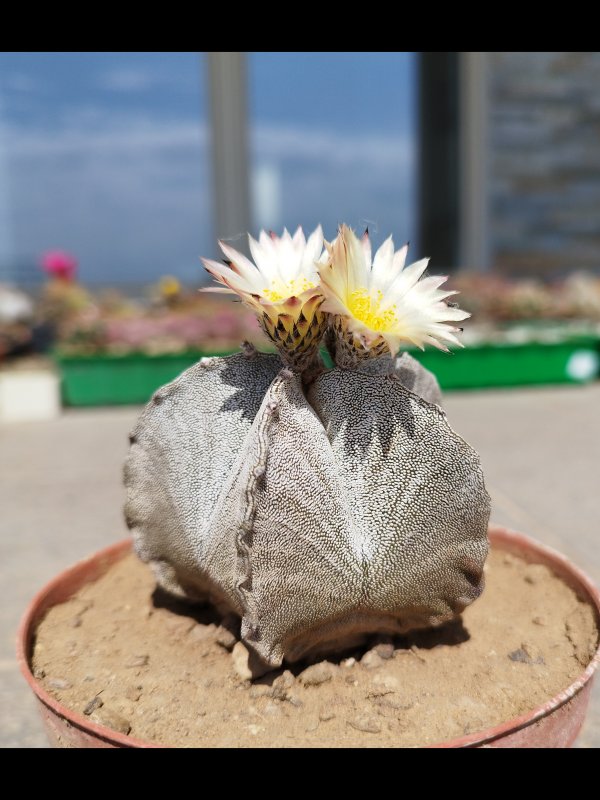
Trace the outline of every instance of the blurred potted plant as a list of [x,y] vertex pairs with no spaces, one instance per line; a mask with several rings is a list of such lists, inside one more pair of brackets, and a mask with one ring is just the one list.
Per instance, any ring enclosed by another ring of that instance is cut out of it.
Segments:
[[473,315],[476,325],[471,327],[464,339],[467,348],[455,352],[451,362],[435,352],[414,353],[417,360],[435,373],[444,389],[478,388],[560,383],[587,383],[600,377],[600,278],[583,273],[573,274],[563,281],[551,283],[534,280],[511,281],[497,275],[465,274],[459,273],[454,281],[463,298],[463,304]]
[[76,280],[78,264],[77,259],[72,255],[64,251],[48,251],[41,256],[41,265],[48,278],[41,295],[38,312],[44,322],[53,327],[55,337],[60,335],[60,327],[88,309],[93,304],[90,295]]
[[[435,378],[406,353],[395,356],[403,342],[440,348],[457,343],[458,324],[469,315],[447,300],[454,292],[440,289],[446,278],[425,276],[426,259],[405,267],[406,247],[396,252],[389,238],[372,258],[369,240],[343,225],[336,239],[324,247],[321,231],[249,239],[255,264],[222,242],[227,264],[204,263],[223,288],[238,295],[253,310],[278,352],[264,355],[249,345],[238,355],[204,360],[155,393],[133,430],[125,474],[127,490],[126,518],[137,555],[151,566],[161,591],[151,607],[139,592],[122,571],[123,544],[69,571],[36,599],[23,624],[20,637],[23,668],[42,705],[55,739],[67,744],[149,746],[153,743],[131,738],[132,720],[110,706],[123,694],[137,725],[147,732],[172,713],[177,731],[191,706],[202,719],[214,698],[236,710],[233,717],[221,714],[212,734],[238,742],[265,732],[267,715],[278,714],[274,733],[299,730],[322,742],[366,744],[372,735],[400,736],[415,700],[431,694],[435,682],[451,681],[443,719],[432,722],[416,708],[417,735],[431,742],[432,730],[464,730],[466,713],[472,728],[446,745],[570,744],[582,720],[597,652],[599,596],[590,583],[563,559],[515,535],[495,531],[496,566],[507,580],[480,599],[488,544],[489,502],[477,453],[447,424]],[[504,696],[523,684],[522,664],[531,668],[530,691],[539,691],[540,669],[551,670],[565,657],[572,681],[560,695],[514,719],[499,717],[504,707],[495,688],[502,674]],[[505,724],[486,727],[476,694],[461,699],[469,654],[480,635],[488,658],[490,629],[501,631],[490,644],[505,648],[505,631],[519,645],[487,670],[491,718]],[[416,630],[427,630],[434,660],[451,649],[457,659],[447,675],[429,673],[427,653],[402,639]],[[128,655],[126,664],[105,663],[99,643],[113,640],[121,636],[113,650],[119,660],[133,640],[150,649],[154,636],[164,644],[161,650]],[[494,598],[500,605],[461,634],[460,613]],[[547,664],[531,644],[546,625],[561,657]],[[98,580],[95,595],[83,593],[37,628],[42,613],[70,596],[83,583]],[[353,714],[328,728],[338,734],[314,733],[335,718],[330,705],[345,703]],[[94,693],[81,712],[56,700],[79,694]],[[167,651],[186,666],[176,677],[165,665]],[[327,370],[319,355],[324,340],[336,365]],[[398,677],[411,671],[415,682],[408,698]],[[547,620],[531,620],[532,605],[543,602]],[[210,744],[201,721],[193,742]],[[135,707],[146,692],[153,713]],[[526,562],[538,560],[550,566],[560,577]],[[54,663],[63,665],[61,678],[48,674]],[[401,662],[406,653],[418,659],[409,669]],[[317,723],[309,715],[321,696]],[[135,669],[136,685],[121,677]],[[207,602],[211,611],[192,611]],[[362,713],[363,702],[376,712]]]
[[64,400],[71,405],[91,405],[145,402],[158,387],[176,376],[204,356],[233,353],[244,339],[257,339],[260,334],[254,318],[241,307],[230,309],[216,299],[198,296],[198,292],[185,290],[172,278],[165,278],[150,290],[151,306],[125,299],[113,292],[97,300],[94,306],[72,317],[62,327],[54,355],[62,374]]

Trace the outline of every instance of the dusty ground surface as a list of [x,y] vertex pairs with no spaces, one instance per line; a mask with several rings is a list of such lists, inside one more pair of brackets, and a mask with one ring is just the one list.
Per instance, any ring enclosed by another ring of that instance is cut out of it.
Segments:
[[291,665],[289,670],[270,673],[252,684],[245,674],[233,625],[225,626],[210,608],[193,610],[156,591],[152,571],[130,555],[109,570],[97,583],[88,585],[66,603],[51,609],[39,627],[33,660],[34,673],[49,692],[68,707],[100,723],[140,738],[174,746],[225,747],[419,746],[473,733],[532,710],[572,683],[591,659],[597,645],[597,625],[594,611],[544,566],[528,564],[512,555],[493,552],[486,567],[487,585],[482,597],[466,610],[462,622],[401,638],[371,641],[370,646],[327,661]]
[[[48,745],[31,695],[18,670],[15,655],[15,633],[19,619],[34,593],[63,568],[128,534],[122,518],[121,466],[128,447],[127,434],[142,409],[133,407],[69,410],[57,421],[0,425],[0,582],[4,588],[0,614],[0,747],[43,747]],[[567,386],[448,394],[445,401],[451,425],[480,452],[492,503],[492,521],[524,532],[564,552],[600,584],[600,544],[598,538],[599,499],[597,481],[600,446],[600,383],[585,387]],[[596,680],[591,708],[577,746],[600,747],[600,679]]]

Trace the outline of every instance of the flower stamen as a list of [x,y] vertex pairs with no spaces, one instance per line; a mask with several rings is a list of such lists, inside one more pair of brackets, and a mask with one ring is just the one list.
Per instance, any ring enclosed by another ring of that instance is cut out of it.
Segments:
[[382,290],[378,290],[375,297],[362,287],[350,293],[348,300],[348,309],[356,319],[362,322],[369,328],[374,331],[385,331],[397,323],[397,318],[396,314],[397,306],[393,305],[385,309],[381,308],[384,299]]
[[288,298],[292,296],[297,296],[308,289],[315,288],[316,284],[311,282],[305,278],[290,279],[287,283],[273,281],[270,288],[263,288],[262,295],[272,302],[283,302]]

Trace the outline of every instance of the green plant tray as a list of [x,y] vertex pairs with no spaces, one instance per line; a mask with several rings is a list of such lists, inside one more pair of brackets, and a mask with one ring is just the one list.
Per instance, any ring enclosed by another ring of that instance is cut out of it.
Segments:
[[[431,349],[411,352],[424,366],[436,374],[442,389],[473,389],[559,383],[585,383],[600,377],[600,339],[593,337],[580,337],[552,343],[492,344],[469,346],[448,354]],[[64,405],[79,406],[138,404],[147,402],[156,389],[173,379],[203,356],[229,354],[195,351],[151,356],[146,354],[75,356],[54,354],[62,377],[62,393]]]
[[205,356],[230,354],[193,351],[174,354],[150,355],[139,353],[133,353],[125,355],[110,355],[76,356],[55,354],[54,358],[59,368],[61,376],[61,389],[63,404],[71,406],[85,406],[135,404],[146,403],[156,389],[176,378],[179,374]]
[[410,353],[436,375],[442,389],[476,389],[492,387],[509,387],[538,384],[587,383],[600,377],[600,340],[596,337],[580,337],[562,341],[544,343],[538,342],[519,343],[485,344],[454,350],[450,355],[437,350],[415,351]]

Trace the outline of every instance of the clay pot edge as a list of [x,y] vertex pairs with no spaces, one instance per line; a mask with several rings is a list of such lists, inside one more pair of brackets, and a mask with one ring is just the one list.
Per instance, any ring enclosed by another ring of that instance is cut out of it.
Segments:
[[78,590],[62,593],[63,584],[88,564],[94,565],[94,579],[99,577],[110,566],[132,549],[132,539],[125,539],[111,545],[79,561],[62,571],[47,583],[31,600],[23,616],[17,631],[17,658],[21,672],[38,700],[72,726],[93,734],[101,739],[122,747],[137,748],[160,748],[161,745],[126,735],[94,722],[87,717],[68,708],[49,694],[34,676],[29,663],[34,631],[48,609],[57,603],[48,603],[48,599],[55,593],[60,593],[64,600]]
[[599,638],[595,653],[584,671],[566,688],[534,710],[493,727],[466,736],[444,741],[427,746],[434,749],[475,747],[490,743],[510,733],[514,733],[527,727],[556,710],[581,691],[592,678],[600,663],[600,591],[593,581],[578,567],[559,551],[541,543],[522,533],[500,526],[490,525],[488,533],[491,543],[500,545],[502,549],[523,556],[524,552],[540,556],[543,564],[551,568],[580,595],[594,607]]
[[[65,591],[64,584],[77,575],[85,565],[94,564],[92,581],[104,573],[106,569],[126,554],[132,548],[132,539],[124,539],[75,563],[58,574],[35,595],[27,607],[17,631],[17,658],[21,672],[38,700],[71,725],[121,747],[138,748],[168,748],[168,746],[122,734],[99,724],[65,706],[50,695],[33,675],[29,664],[33,633],[37,624],[49,607],[67,599],[73,592]],[[490,525],[488,534],[492,544],[522,556],[528,553],[541,558],[541,563],[552,568],[595,608],[597,625],[600,635],[600,591],[588,576],[560,552],[521,533],[501,526]],[[600,663],[600,640],[595,653],[583,672],[567,687],[538,708],[493,727],[463,737],[447,740],[427,746],[435,749],[475,747],[486,744],[527,727],[556,710],[581,691],[592,678]],[[62,596],[54,603],[48,601],[55,594]]]

